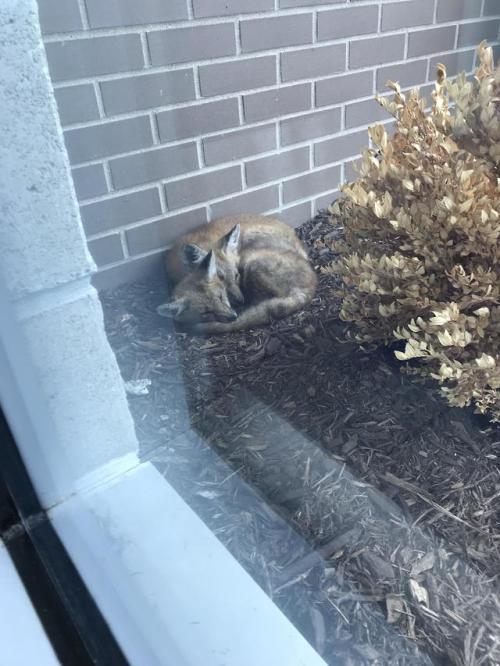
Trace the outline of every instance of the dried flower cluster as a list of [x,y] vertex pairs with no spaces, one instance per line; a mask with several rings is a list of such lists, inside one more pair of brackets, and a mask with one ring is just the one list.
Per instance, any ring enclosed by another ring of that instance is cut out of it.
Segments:
[[[381,125],[370,128],[369,133],[375,148],[364,151],[359,180],[343,187],[346,198],[331,210],[342,217],[345,233],[344,241],[334,244],[340,260],[326,270],[341,276],[341,318],[355,325],[357,339],[363,343],[390,343],[396,340],[404,341],[404,349],[395,353],[399,360],[419,359],[406,368],[412,373],[435,378],[451,404],[458,406],[473,404],[477,410],[500,421],[500,191],[498,166],[500,161],[500,112],[497,103],[500,81],[500,68],[494,71],[491,51],[483,44],[479,47],[480,65],[471,84],[462,74],[453,83],[446,81],[445,68],[439,65],[433,107],[430,113],[425,112],[425,103],[415,89],[405,96],[395,82],[388,85],[395,93],[392,101],[386,98],[378,100],[396,119],[395,135],[390,139]],[[448,98],[456,103],[450,112]]]

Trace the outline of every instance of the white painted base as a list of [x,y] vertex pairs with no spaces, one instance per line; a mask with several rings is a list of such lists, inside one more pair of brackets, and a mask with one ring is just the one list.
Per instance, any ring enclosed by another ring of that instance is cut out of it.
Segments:
[[326,666],[321,658],[198,517],[150,463],[144,463],[111,482],[75,496],[50,510],[50,516],[57,531],[93,595],[132,666]]

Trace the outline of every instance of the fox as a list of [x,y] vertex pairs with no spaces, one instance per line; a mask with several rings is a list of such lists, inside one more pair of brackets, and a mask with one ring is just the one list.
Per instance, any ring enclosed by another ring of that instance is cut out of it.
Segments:
[[[244,214],[221,218],[189,233],[178,240],[166,255],[167,275],[175,285],[172,300],[158,307],[157,312],[189,326],[197,333],[219,333],[237,331],[267,324],[273,319],[282,318],[302,308],[313,299],[318,279],[310,264],[306,250],[292,229],[276,218],[259,215]],[[240,312],[234,308],[244,305]]]

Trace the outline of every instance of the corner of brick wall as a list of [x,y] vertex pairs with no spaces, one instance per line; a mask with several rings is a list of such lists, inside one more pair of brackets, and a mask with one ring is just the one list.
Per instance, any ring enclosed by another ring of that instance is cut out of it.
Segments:
[[419,85],[428,96],[437,62],[445,62],[450,76],[461,70],[472,72],[475,60],[474,48],[483,38],[499,48],[500,7],[498,0],[244,0],[106,0],[38,0],[48,59],[89,248],[100,270],[95,279],[96,286],[104,287],[130,280],[159,266],[161,253],[179,234],[221,215],[239,212],[274,213],[293,226],[301,224],[336,197],[340,183],[352,177],[352,162],[368,142],[367,125],[386,118],[372,97],[391,78],[406,88]]

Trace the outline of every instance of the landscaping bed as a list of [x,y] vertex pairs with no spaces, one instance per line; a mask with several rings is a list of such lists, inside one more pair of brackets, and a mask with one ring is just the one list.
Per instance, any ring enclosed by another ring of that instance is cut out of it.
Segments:
[[[108,336],[126,382],[130,391],[143,394],[128,396],[144,458],[152,460],[253,576],[331,664],[407,664],[446,663],[474,665],[500,663],[500,607],[497,579],[500,561],[500,428],[466,410],[450,409],[434,388],[403,375],[389,350],[363,350],[347,340],[345,326],[339,319],[333,276],[320,275],[317,296],[306,310],[256,330],[202,338],[177,331],[154,311],[167,295],[164,280],[133,283],[102,294]],[[327,242],[342,232],[322,213],[299,229],[317,272],[333,258]]]

